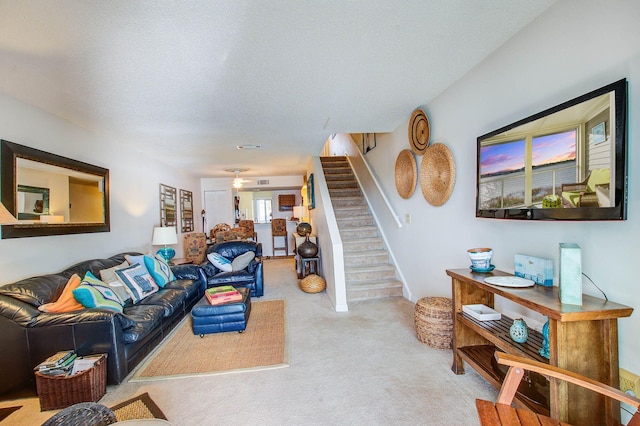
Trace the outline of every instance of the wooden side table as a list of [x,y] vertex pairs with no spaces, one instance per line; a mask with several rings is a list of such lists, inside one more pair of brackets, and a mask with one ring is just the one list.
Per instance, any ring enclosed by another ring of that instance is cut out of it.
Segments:
[[184,258],[175,258],[171,260],[170,266],[182,265],[187,264],[192,264],[193,262],[194,261]]
[[319,270],[319,262],[320,258],[316,256],[316,257],[305,258],[298,255],[299,260],[298,263],[298,278],[300,279],[305,277],[310,274],[318,274]]

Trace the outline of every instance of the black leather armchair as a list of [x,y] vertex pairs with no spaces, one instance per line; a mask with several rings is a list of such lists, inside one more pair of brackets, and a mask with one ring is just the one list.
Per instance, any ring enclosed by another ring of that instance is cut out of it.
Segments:
[[250,241],[228,241],[214,244],[208,248],[207,254],[215,252],[232,261],[238,256],[250,251],[255,252],[255,257],[248,266],[244,270],[224,272],[214,266],[211,262],[207,261],[200,265],[204,271],[207,278],[207,287],[227,285],[231,285],[235,287],[245,287],[250,289],[252,297],[260,297],[264,295],[263,280],[262,244]]

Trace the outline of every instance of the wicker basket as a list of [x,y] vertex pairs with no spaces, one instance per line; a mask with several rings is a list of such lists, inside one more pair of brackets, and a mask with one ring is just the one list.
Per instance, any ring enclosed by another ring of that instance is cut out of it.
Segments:
[[418,300],[415,307],[414,317],[417,339],[431,347],[439,349],[447,349],[451,348],[452,334],[453,327],[452,318],[452,304],[451,299],[443,297],[426,297]]
[[40,402],[41,411],[51,410],[64,408],[77,403],[84,402],[97,402],[106,394],[106,353],[92,368],[91,368],[70,376],[59,377],[46,375],[36,371],[35,374],[37,391]]
[[326,281],[321,277],[315,274],[311,274],[300,280],[299,285],[301,290],[307,293],[318,293],[326,289]]

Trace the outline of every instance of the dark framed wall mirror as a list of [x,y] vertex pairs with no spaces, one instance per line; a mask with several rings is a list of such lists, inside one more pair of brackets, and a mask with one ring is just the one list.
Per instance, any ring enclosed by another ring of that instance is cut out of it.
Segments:
[[15,217],[24,222],[12,225],[2,225],[2,239],[40,236],[104,232],[110,232],[109,207],[109,170],[104,168],[43,151],[1,139],[0,144],[0,158],[1,200],[3,204]]

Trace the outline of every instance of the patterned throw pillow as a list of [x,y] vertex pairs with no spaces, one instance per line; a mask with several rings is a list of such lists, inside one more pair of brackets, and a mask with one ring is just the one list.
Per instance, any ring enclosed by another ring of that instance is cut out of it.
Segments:
[[87,272],[84,277],[81,284],[77,288],[73,290],[73,297],[86,308],[99,308],[106,309],[122,313],[123,311],[123,302],[113,290],[106,284],[95,277],[91,272]]
[[124,256],[129,265],[133,265],[138,264],[144,265],[144,255],[128,255],[128,254]]
[[157,284],[153,279],[144,265],[138,264],[134,264],[134,265],[121,269],[115,271],[119,278],[129,289],[132,295],[133,303],[137,303],[144,298],[160,290]]
[[158,257],[145,255],[144,258],[144,263],[148,271],[152,277],[158,285],[158,286],[163,287],[170,282],[176,279],[169,265],[162,259]]
[[255,253],[252,251],[248,251],[233,259],[232,264],[232,270],[235,271],[242,270],[246,269],[251,262],[255,258]]
[[129,266],[128,262],[126,261],[121,264],[108,269],[100,270],[100,279],[112,288],[120,298],[120,299],[125,302],[132,300],[132,295],[127,287],[119,280],[117,275],[115,272],[116,270],[125,268]]
[[208,260],[217,268],[224,272],[230,272],[233,270],[231,261],[224,257],[218,253],[212,252],[207,255]]

